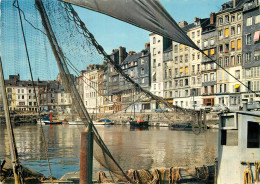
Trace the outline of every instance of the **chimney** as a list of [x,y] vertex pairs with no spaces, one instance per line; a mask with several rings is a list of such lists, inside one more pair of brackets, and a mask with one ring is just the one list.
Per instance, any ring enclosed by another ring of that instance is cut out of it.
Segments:
[[215,24],[216,20],[216,13],[215,12],[211,12],[210,17],[210,24]]
[[185,21],[181,21],[180,23],[179,21],[179,27],[183,28],[184,27],[188,25],[189,24]]
[[237,0],[233,0],[233,8],[235,8],[237,4]]
[[132,55],[137,52],[133,51],[129,51],[129,55]]
[[119,63],[120,65],[123,61],[125,56],[125,48],[120,46],[119,49]]
[[145,49],[146,49],[150,46],[150,42],[146,43],[145,44]]
[[196,17],[194,17],[194,23],[195,23],[199,22],[200,18]]

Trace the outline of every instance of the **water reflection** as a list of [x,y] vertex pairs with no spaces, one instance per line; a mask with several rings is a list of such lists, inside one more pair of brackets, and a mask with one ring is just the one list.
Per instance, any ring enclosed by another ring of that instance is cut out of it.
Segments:
[[[165,127],[149,127],[149,130],[141,131],[137,129],[130,129],[130,126],[97,126],[99,133],[115,158],[123,169],[149,169],[155,167],[190,166],[208,164],[212,164],[217,153],[217,131],[209,131],[199,135],[195,135],[191,132],[181,131],[173,131]],[[55,177],[60,177],[66,173],[79,170],[80,140],[80,132],[84,130],[85,126],[58,125],[60,126],[43,126],[48,148],[48,154],[50,158],[52,173]],[[41,130],[39,125],[27,125],[14,128],[15,137],[19,154],[22,164],[27,166],[48,176],[48,168],[45,156],[44,147],[41,134]],[[0,158],[10,155],[7,132],[5,126],[0,126]],[[94,161],[94,169],[97,170],[103,167],[96,161]]]

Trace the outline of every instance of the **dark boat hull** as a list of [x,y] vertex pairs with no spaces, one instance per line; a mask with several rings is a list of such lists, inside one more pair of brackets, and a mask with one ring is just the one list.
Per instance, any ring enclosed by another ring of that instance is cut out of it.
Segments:
[[132,126],[139,127],[148,127],[148,121],[139,122],[135,121],[130,121],[130,125]]
[[62,122],[45,122],[45,125],[58,125],[62,124]]

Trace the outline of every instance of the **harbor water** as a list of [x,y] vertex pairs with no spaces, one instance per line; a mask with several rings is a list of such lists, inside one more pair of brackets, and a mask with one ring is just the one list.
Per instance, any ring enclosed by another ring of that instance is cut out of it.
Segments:
[[[192,131],[180,131],[172,130],[166,127],[151,127],[147,130],[132,129],[128,126],[116,125],[118,126],[96,126],[99,132],[104,141],[119,164],[124,170],[133,169],[147,169],[163,167],[190,167],[206,165],[213,165],[217,154],[217,130],[209,130],[196,136]],[[51,170],[54,177],[60,178],[66,173],[79,171],[80,141],[80,132],[84,130],[85,126],[71,125],[59,125],[51,126],[43,125],[44,133],[48,147],[48,155],[50,160]],[[22,125],[14,127],[14,132],[20,160],[22,164],[44,174],[45,176],[49,176],[48,165],[46,159],[45,152],[40,125]],[[0,125],[0,159],[10,156],[8,137],[5,125]],[[105,169],[94,159],[94,171],[103,170]]]

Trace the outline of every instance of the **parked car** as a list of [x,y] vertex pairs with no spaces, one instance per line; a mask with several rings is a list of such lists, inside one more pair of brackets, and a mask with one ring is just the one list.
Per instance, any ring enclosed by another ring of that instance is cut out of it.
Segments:
[[256,110],[260,109],[260,102],[252,101],[254,102],[249,102],[247,108],[249,110]]
[[160,108],[158,109],[153,110],[156,112],[168,112],[168,109],[164,109]]
[[228,112],[229,110],[229,108],[224,104],[217,104],[212,107],[212,111],[219,112]]
[[211,111],[211,106],[207,106],[203,104],[197,105],[199,104],[193,104],[192,107],[189,108],[189,109],[198,111],[201,110]]

